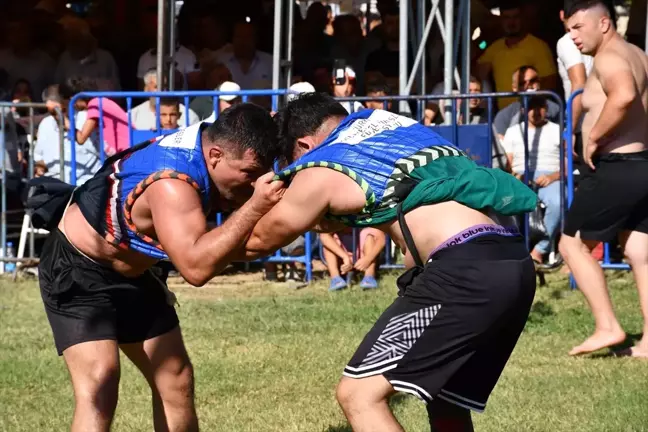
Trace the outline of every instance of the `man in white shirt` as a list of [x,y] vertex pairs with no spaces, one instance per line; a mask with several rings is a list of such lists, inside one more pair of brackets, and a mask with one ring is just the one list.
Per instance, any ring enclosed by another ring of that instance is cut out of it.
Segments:
[[[561,130],[559,125],[547,120],[547,103],[543,97],[534,97],[529,99],[528,108],[528,153],[529,157],[528,168],[528,178],[532,180],[538,188],[538,197],[546,207],[544,222],[548,236],[537,243],[531,253],[531,257],[538,263],[542,263],[545,255],[550,252],[552,242],[559,228],[561,215],[560,206],[560,160]],[[502,144],[506,153],[510,169],[517,178],[524,180],[525,161],[524,122],[507,128]]]
[[[565,33],[557,43],[557,59],[559,75],[560,75],[565,93],[565,101],[567,101],[573,92],[584,88],[586,80],[589,75],[593,65],[594,60],[592,56],[582,54],[570,37],[569,33]],[[582,154],[581,150],[582,142],[580,132],[580,123],[582,116],[582,108],[581,95],[574,98],[572,108],[572,124],[574,129],[574,135],[572,143],[574,147],[572,150],[576,155]],[[564,15],[564,11],[560,10],[560,15],[561,21],[565,22]]]
[[256,28],[252,23],[244,22],[239,22],[233,27],[232,52],[223,52],[219,53],[218,58],[232,73],[232,81],[236,82],[243,90],[258,89],[258,84],[264,82],[271,82],[272,78],[272,55],[257,50],[257,39]]
[[[42,120],[38,126],[37,137],[34,147],[34,159],[36,163],[40,162],[45,165],[47,170],[45,175],[58,178],[60,174],[60,142],[59,123],[54,115],[50,115]],[[95,131],[83,144],[75,143],[77,185],[81,185],[91,178],[101,168],[100,153],[97,145],[99,141]],[[64,141],[65,181],[70,183],[71,175],[71,144],[68,136],[67,121],[65,121]],[[49,101],[60,103],[61,110],[66,119],[68,115],[67,110],[71,91],[67,91],[64,85],[60,85],[61,96],[51,93],[47,96]],[[75,130],[81,131],[87,117],[87,111],[78,111],[75,115]]]
[[[132,128],[140,130],[157,130],[156,109],[156,98],[150,98],[149,100],[142,103],[131,109],[130,113]],[[187,109],[184,104],[180,103],[180,127],[187,127],[200,121],[199,117],[193,110],[189,109],[189,113],[187,118]],[[157,91],[157,71],[151,68],[144,76],[144,92],[153,92]]]

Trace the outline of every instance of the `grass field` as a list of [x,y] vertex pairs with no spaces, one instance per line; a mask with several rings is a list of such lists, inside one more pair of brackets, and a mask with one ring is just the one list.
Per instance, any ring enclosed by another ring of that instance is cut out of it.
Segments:
[[[304,431],[351,432],[334,399],[334,389],[341,370],[372,323],[395,296],[394,276],[386,276],[377,292],[362,292],[356,289],[329,295],[323,282],[294,292],[280,284],[266,286],[255,276],[221,278],[218,284],[199,289],[178,287],[179,311],[185,339],[196,370],[198,407],[202,431]],[[567,350],[587,336],[592,327],[592,320],[579,291],[569,291],[564,276],[550,276],[549,285],[539,289],[528,325],[483,415],[475,415],[476,431],[528,431],[611,432],[648,431],[648,362],[612,357],[603,353],[587,358],[567,358]],[[65,366],[56,353],[35,280],[19,282],[0,281],[0,431],[65,431],[68,426],[74,404]],[[152,431],[149,390],[133,366],[126,363],[122,373],[120,400],[114,427],[115,431]],[[633,282],[622,272],[608,275],[618,314],[631,338],[637,338],[642,324]],[[424,406],[412,397],[398,396],[391,401],[397,415],[408,431],[429,431]]]

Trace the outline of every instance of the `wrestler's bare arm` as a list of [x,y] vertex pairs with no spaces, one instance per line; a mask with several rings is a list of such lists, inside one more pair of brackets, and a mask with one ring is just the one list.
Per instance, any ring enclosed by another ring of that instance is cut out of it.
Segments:
[[244,205],[230,216],[221,226],[209,231],[199,196],[193,187],[180,180],[160,180],[152,184],[146,192],[157,236],[165,251],[182,276],[191,284],[195,286],[203,285],[220,272],[234,259],[236,250],[242,248],[255,225],[268,210],[281,199],[283,182],[270,182],[271,176],[264,176],[257,181],[254,196]]
[[589,134],[589,143],[602,144],[598,141],[611,136],[624,119],[631,105],[638,95],[631,67],[627,60],[618,54],[605,52],[596,57],[594,65],[594,71],[607,97],[600,114]]
[[246,259],[255,259],[269,254],[290,243],[302,234],[312,229],[329,209],[332,193],[331,188],[326,179],[318,169],[312,168],[300,172],[295,176],[280,202],[260,220],[254,229],[245,247],[246,253]]

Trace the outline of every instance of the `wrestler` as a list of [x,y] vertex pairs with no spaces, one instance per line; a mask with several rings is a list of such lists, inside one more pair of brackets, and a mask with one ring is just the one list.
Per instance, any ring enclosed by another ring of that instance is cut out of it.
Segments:
[[648,357],[648,150],[646,146],[648,135],[647,111],[648,103],[648,56],[638,48],[626,42],[617,32],[608,7],[599,0],[572,1],[565,9],[566,25],[572,39],[581,53],[594,56],[594,64],[585,86],[582,103],[585,114],[582,126],[585,168],[565,223],[564,232],[560,242],[560,251],[591,308],[595,319],[595,332],[581,344],[573,348],[569,354],[574,355],[588,353],[623,342],[626,336],[614,313],[602,268],[589,252],[599,243],[611,241],[617,236],[634,274],[644,319],[644,336],[638,344],[624,353],[634,356]]
[[[123,351],[145,376],[152,390],[155,431],[197,431],[198,423],[194,406],[193,371],[182,337],[172,295],[152,267],[159,261],[168,259],[191,285],[202,286],[228,264],[231,252],[242,245],[261,216],[277,203],[283,193],[282,182],[271,182],[272,174],[261,176],[270,170],[274,159],[281,154],[276,138],[276,127],[266,110],[251,104],[242,104],[223,112],[213,124],[200,123],[175,133],[125,151],[110,158],[96,175],[73,193],[58,225],[47,239],[39,268],[40,288],[58,353],[62,355],[69,370],[75,397],[75,406],[72,431],[108,431],[117,403],[120,372],[119,349]],[[212,211],[230,211],[239,207],[221,227],[208,232],[206,215]]]
[[472,431],[470,410],[482,411],[524,327],[535,292],[535,270],[522,236],[515,229],[498,225],[493,214],[514,215],[534,210],[538,197],[514,177],[502,171],[478,167],[475,162],[430,129],[407,118],[381,110],[365,110],[349,115],[339,103],[325,95],[312,93],[292,101],[275,115],[283,148],[295,145],[294,162],[279,172],[277,178],[291,182],[280,202],[257,224],[246,246],[249,259],[270,253],[309,229],[332,230],[333,226],[375,227],[387,232],[405,253],[405,263],[409,270],[398,279],[399,295],[367,335],[345,369],[336,396],[354,431],[402,431],[388,406],[388,397],[398,390],[415,395],[427,403],[433,431]]

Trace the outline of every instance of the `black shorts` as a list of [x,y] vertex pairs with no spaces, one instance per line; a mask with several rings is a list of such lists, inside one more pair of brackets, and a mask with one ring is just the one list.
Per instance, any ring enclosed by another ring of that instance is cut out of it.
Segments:
[[62,233],[57,229],[48,238],[43,248],[39,271],[41,294],[53,333],[57,352],[61,355],[64,350],[79,343],[100,340],[116,340],[119,344],[141,342],[166,333],[177,327],[179,322],[174,307],[167,302],[166,284],[152,269],[137,277],[129,278],[111,269],[94,262],[82,255],[73,247]]
[[586,167],[567,215],[564,231],[566,235],[573,237],[579,232],[582,239],[608,242],[616,238],[619,232],[623,230],[637,231],[648,233],[648,151],[627,154],[613,153],[602,155],[595,160],[596,171]]
[[487,235],[437,252],[423,268],[410,269],[398,279],[399,296],[381,316],[362,342],[344,371],[345,377],[360,378],[381,374],[391,383],[395,390],[412,394],[427,403],[436,397],[465,408],[480,412],[485,409],[486,403],[508,360],[525,325],[535,293],[536,281],[533,262],[522,238]]

